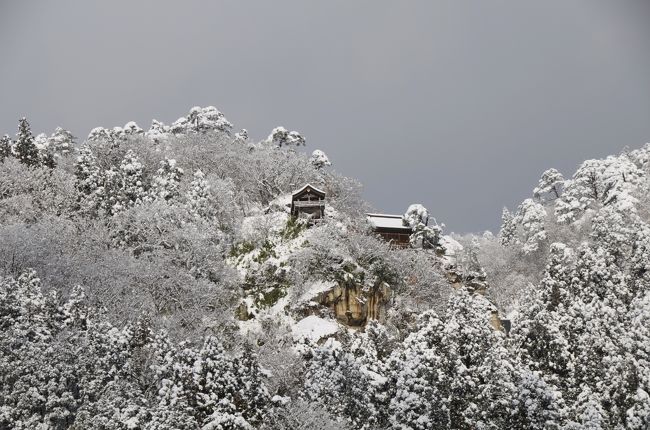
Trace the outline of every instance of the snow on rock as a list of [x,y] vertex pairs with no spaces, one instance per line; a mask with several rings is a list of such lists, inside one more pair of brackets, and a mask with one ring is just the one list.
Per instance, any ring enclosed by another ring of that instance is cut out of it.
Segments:
[[448,235],[444,235],[440,237],[440,242],[441,246],[445,248],[445,253],[442,258],[445,266],[448,266],[456,264],[457,257],[459,256],[463,249],[463,246],[457,241]]
[[330,336],[338,332],[339,328],[338,324],[336,322],[318,317],[314,315],[310,315],[297,323],[292,327],[294,339],[297,341],[303,339],[307,339],[316,342],[324,337]]
[[298,301],[300,303],[305,303],[311,301],[315,298],[320,294],[331,290],[339,284],[333,281],[316,281],[311,283],[306,286],[304,291],[301,295]]

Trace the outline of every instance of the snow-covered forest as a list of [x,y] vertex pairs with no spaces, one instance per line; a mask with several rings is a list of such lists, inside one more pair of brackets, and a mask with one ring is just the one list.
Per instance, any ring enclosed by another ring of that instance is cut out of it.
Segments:
[[[94,128],[86,138],[76,138],[63,128],[35,136],[26,118],[19,121],[17,133],[0,137],[0,429],[352,429],[650,429],[650,146],[582,163],[571,176],[549,168],[517,208],[504,209],[499,233],[450,235],[419,202],[404,210],[403,225],[412,231],[408,249],[393,247],[375,233],[364,215],[374,209],[361,198],[361,184],[336,172],[336,158],[312,147],[302,134],[277,126],[263,142],[252,141],[244,129],[238,132],[216,107],[195,108],[169,126],[154,120],[148,131],[129,121],[124,127]],[[308,183],[326,193],[325,217],[317,222],[290,214],[292,192]]]

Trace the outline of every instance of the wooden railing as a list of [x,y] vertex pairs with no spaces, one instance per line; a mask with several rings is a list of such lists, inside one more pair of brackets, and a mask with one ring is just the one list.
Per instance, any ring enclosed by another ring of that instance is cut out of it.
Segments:
[[325,204],[324,200],[312,201],[303,201],[297,200],[293,202],[293,203],[295,207],[313,207],[324,206]]

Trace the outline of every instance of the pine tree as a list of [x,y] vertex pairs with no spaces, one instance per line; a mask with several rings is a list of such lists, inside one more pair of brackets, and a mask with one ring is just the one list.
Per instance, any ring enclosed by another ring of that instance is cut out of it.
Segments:
[[482,364],[478,366],[476,373],[480,382],[478,386],[477,394],[472,405],[465,412],[465,421],[470,428],[499,429],[512,428],[512,417],[516,412],[515,400],[517,393],[517,375],[520,370],[520,366],[516,359],[506,347],[504,340],[500,336],[488,351]]
[[270,135],[267,137],[266,142],[270,143],[275,146],[279,147],[288,146],[305,146],[306,139],[299,133],[295,131],[290,132],[285,128],[280,126],[273,129]]
[[48,138],[49,144],[55,154],[65,155],[69,153],[73,150],[74,142],[76,138],[73,136],[71,132],[60,127],[57,127],[52,135]]
[[14,149],[16,156],[20,162],[30,167],[39,166],[41,162],[38,149],[34,143],[34,137],[30,129],[30,126],[26,118],[22,117],[19,121],[19,129]]
[[340,343],[329,338],[324,345],[314,348],[305,375],[305,400],[316,401],[321,401],[333,415],[340,417],[351,424],[352,428],[368,430],[376,428],[379,414],[375,407],[372,394],[369,390],[371,381],[368,375],[363,372],[359,364],[350,353],[346,352]]
[[499,237],[500,243],[504,246],[508,246],[514,244],[516,241],[516,226],[513,215],[511,213],[505,206],[502,212],[502,221],[501,228],[499,233]]
[[239,406],[242,415],[246,422],[255,425],[260,425],[263,421],[270,403],[269,394],[263,382],[263,376],[257,360],[257,356],[250,344],[246,343],[240,356],[235,359],[233,366],[236,372],[236,376],[239,386],[235,397],[235,401]]
[[449,387],[450,381],[449,364],[446,360],[442,351],[442,336],[443,324],[432,310],[418,316],[418,329],[407,337],[403,344],[403,348],[392,355],[389,361],[390,370],[389,393],[390,403],[389,407],[390,421],[393,427],[416,430],[443,429],[450,427],[449,397]]
[[210,186],[201,170],[197,170],[194,175],[194,179],[190,185],[190,189],[188,193],[186,207],[189,213],[193,216],[203,218],[210,221],[214,216],[214,208],[212,207]]
[[135,153],[130,149],[125,155],[119,167],[122,184],[122,190],[120,201],[121,205],[126,208],[131,207],[142,202],[146,195],[143,180],[143,167]]
[[556,430],[563,429],[566,421],[565,403],[561,393],[556,387],[546,381],[539,372],[523,368],[518,377],[514,402],[517,411],[511,418],[509,428],[540,430]]
[[4,136],[0,138],[0,162],[3,162],[4,160],[12,155],[12,149],[13,143],[11,139],[8,135],[4,135]]
[[104,179],[96,158],[88,145],[83,145],[80,149],[75,163],[74,172],[76,180],[75,187],[78,193],[78,197],[82,210],[95,212],[103,205],[105,197]]
[[569,340],[566,336],[564,325],[571,323],[563,320],[564,311],[571,299],[572,280],[575,274],[574,257],[571,249],[562,244],[552,244],[545,276],[537,289],[527,296],[521,307],[522,313],[511,333],[517,344],[522,345],[521,353],[523,364],[536,371],[541,371],[550,378],[561,379],[571,385],[575,361]]
[[541,243],[545,241],[547,237],[545,228],[546,212],[543,206],[532,199],[527,199],[522,202],[517,211],[516,220],[522,227],[523,237],[524,243],[522,248],[525,254],[533,253],[539,250]]
[[569,430],[593,430],[606,429],[609,418],[607,412],[603,407],[600,398],[592,393],[589,387],[585,386],[581,391],[574,405],[570,414],[571,420],[566,427]]
[[537,186],[533,192],[535,198],[542,201],[549,197],[551,200],[559,198],[561,195],[564,182],[564,178],[560,172],[553,168],[545,171],[542,175]]
[[322,150],[317,149],[313,151],[313,152],[309,160],[312,165],[317,169],[321,169],[326,166],[331,166],[331,162],[327,156]]

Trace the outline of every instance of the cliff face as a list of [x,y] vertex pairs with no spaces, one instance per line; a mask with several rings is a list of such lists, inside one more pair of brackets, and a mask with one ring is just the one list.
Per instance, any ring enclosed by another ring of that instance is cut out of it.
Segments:
[[319,303],[323,306],[328,307],[333,313],[338,321],[348,326],[355,327],[364,327],[368,321],[373,319],[381,321],[384,319],[386,310],[390,296],[390,290],[388,286],[383,283],[373,287],[369,287],[351,283],[347,283],[343,285],[340,284],[331,290],[320,294]]

